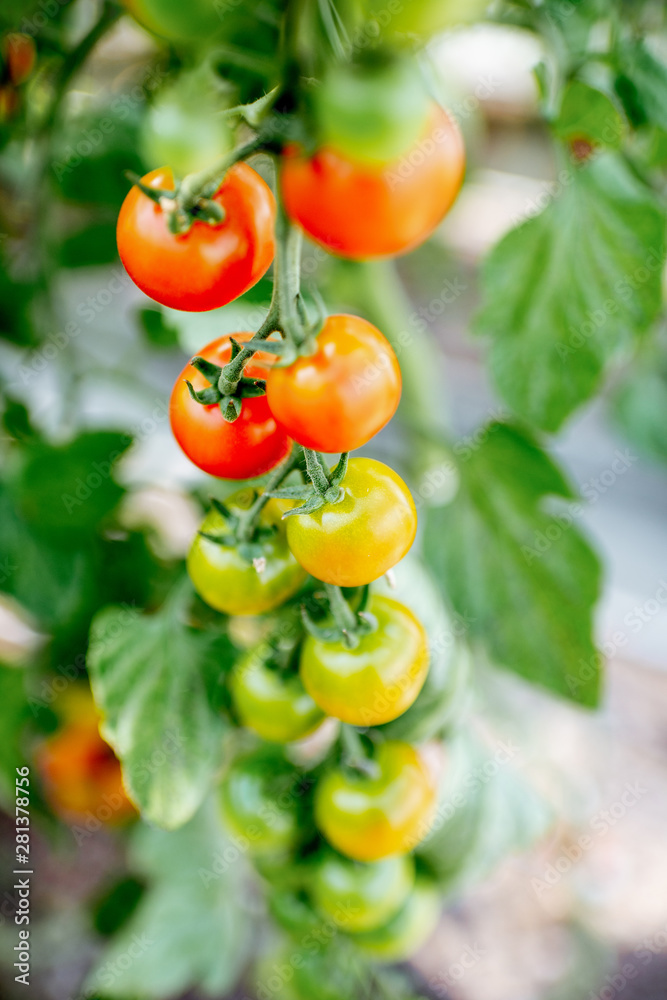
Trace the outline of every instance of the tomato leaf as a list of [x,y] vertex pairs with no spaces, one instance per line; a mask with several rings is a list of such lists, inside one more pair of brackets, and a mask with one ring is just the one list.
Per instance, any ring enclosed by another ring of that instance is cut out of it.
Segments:
[[127,792],[145,817],[156,824],[172,830],[185,823],[199,807],[221,762],[223,722],[218,712],[219,676],[235,653],[226,635],[198,632],[183,625],[172,605],[155,615],[138,617],[129,610],[113,607],[102,610],[93,621],[87,661],[94,697],[104,716],[103,734],[121,760]]
[[168,832],[143,825],[138,827],[130,843],[130,859],[133,869],[150,883],[133,914],[114,938],[87,980],[86,992],[107,994],[113,984],[113,996],[120,998],[141,996],[150,1000],[183,994],[196,987],[209,997],[227,995],[238,979],[248,956],[251,930],[247,911],[241,905],[244,868],[238,861],[239,851],[226,840],[212,808],[208,806],[177,832]]
[[665,255],[665,217],[653,199],[617,156],[603,154],[586,167],[561,175],[564,190],[543,212],[509,233],[490,253],[483,268],[483,304],[476,323],[477,332],[490,338],[490,366],[501,394],[517,414],[546,431],[555,432],[566,418],[596,390],[607,363],[644,333],[661,309],[661,273]]
[[612,401],[614,418],[623,433],[642,453],[655,460],[667,463],[667,363],[663,357],[652,357],[638,370],[631,373],[630,377],[619,387]]
[[555,134],[564,140],[586,139],[593,144],[616,148],[620,145],[627,128],[625,120],[610,97],[580,80],[573,80],[565,90],[558,118],[553,126]]
[[[600,569],[598,560],[576,526],[577,506],[571,491],[557,467],[528,435],[512,425],[490,424],[478,449],[462,451],[459,467],[460,485],[457,495],[448,507],[431,509],[427,516],[424,553],[454,610],[468,624],[468,635],[473,645],[480,644],[495,662],[537,684],[589,707],[598,702],[600,681],[599,664],[591,636],[593,608],[599,593]],[[571,500],[567,507],[552,514],[553,498]]]
[[619,62],[622,71],[616,81],[616,89],[624,105],[629,116],[636,126],[650,122],[667,130],[667,67],[655,57],[641,40],[633,40],[625,43],[619,50]]

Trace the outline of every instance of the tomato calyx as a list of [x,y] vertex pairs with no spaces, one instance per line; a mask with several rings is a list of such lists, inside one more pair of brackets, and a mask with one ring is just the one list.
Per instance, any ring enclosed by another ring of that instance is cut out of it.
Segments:
[[369,778],[378,778],[381,772],[380,764],[372,757],[373,745],[369,737],[364,737],[363,732],[351,725],[343,724],[340,731],[341,757],[341,764],[343,768],[357,773]]
[[255,497],[251,505],[245,510],[237,512],[231,510],[223,502],[211,497],[211,504],[225,520],[227,529],[224,533],[211,533],[200,531],[200,535],[216,544],[226,547],[237,547],[239,554],[248,562],[253,564],[257,572],[262,572],[267,564],[261,541],[274,535],[277,529],[275,525],[260,524],[259,515],[268,501],[274,494],[273,490],[292,472],[302,466],[303,460],[300,447],[295,445],[291,453],[272,473],[268,480],[264,491],[255,490]]
[[303,500],[302,505],[288,510],[283,514],[283,518],[301,514],[310,514],[327,504],[336,504],[342,501],[345,495],[341,484],[347,472],[349,453],[343,453],[333,471],[329,472],[323,457],[320,453],[307,448],[302,448],[306,469],[311,485],[286,487],[272,492],[272,496],[280,499]]
[[349,604],[341,588],[335,585],[324,583],[329,612],[332,624],[320,625],[311,618],[304,604],[301,609],[302,622],[306,631],[317,640],[328,643],[341,643],[349,649],[353,649],[358,646],[363,636],[375,631],[378,626],[376,618],[367,610],[370,599],[370,589],[368,585],[362,588],[361,598],[355,610]]
[[[257,397],[265,394],[266,384],[264,380],[251,378],[242,375],[235,379],[229,379],[226,366],[219,366],[200,356],[194,356],[190,362],[211,384],[202,390],[196,391],[189,380],[185,380],[192,399],[203,406],[218,405],[225,420],[232,423],[240,416],[243,398]],[[231,364],[243,351],[243,347],[231,337]]]

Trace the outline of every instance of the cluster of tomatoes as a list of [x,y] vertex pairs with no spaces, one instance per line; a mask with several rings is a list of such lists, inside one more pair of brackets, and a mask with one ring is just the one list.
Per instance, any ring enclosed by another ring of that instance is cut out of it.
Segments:
[[[400,717],[416,700],[429,670],[428,640],[422,624],[409,608],[391,597],[370,593],[369,587],[407,554],[417,531],[416,509],[407,486],[391,468],[371,458],[349,457],[388,423],[400,402],[401,372],[392,347],[379,330],[357,315],[331,315],[312,324],[289,269],[288,250],[299,230],[334,254],[355,259],[404,253],[427,238],[453,203],[463,178],[464,155],[461,137],[449,114],[428,99],[414,97],[407,80],[401,112],[412,129],[408,146],[395,147],[380,127],[356,153],[353,85],[369,88],[367,73],[353,70],[334,90],[343,100],[319,95],[321,144],[310,151],[290,141],[248,145],[278,155],[278,204],[268,184],[240,157],[229,157],[220,178],[210,171],[177,183],[169,166],[152,171],[128,193],[118,221],[119,256],[136,284],[159,304],[196,312],[226,305],[254,285],[274,261],[274,295],[267,320],[257,334],[242,332],[210,342],[186,367],[173,388],[170,407],[172,431],[187,457],[203,471],[223,479],[244,480],[269,474],[263,488],[245,487],[212,507],[192,545],[186,566],[196,591],[213,609],[235,616],[275,612],[269,637],[241,657],[227,678],[228,705],[235,720],[262,740],[257,749],[234,758],[223,781],[222,800],[226,820],[270,884],[271,906],[282,925],[297,931],[324,917],[377,957],[403,958],[421,943],[437,915],[437,895],[416,869],[410,853],[427,833],[437,797],[434,777],[418,747],[386,739],[376,727]],[[282,747],[315,734],[327,718],[341,721],[341,737],[324,761],[309,773],[297,767]],[[341,455],[333,467],[324,456]]]
[[32,75],[36,59],[36,50],[34,40],[28,35],[16,32],[12,32],[5,35],[0,41],[0,123],[12,118],[20,106],[21,98],[21,88]]

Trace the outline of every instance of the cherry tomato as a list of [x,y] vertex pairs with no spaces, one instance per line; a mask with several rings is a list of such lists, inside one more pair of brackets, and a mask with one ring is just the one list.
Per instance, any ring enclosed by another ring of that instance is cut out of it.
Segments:
[[383,926],[355,937],[355,942],[361,950],[375,959],[392,962],[407,961],[428,941],[438,923],[441,907],[439,894],[435,886],[425,878],[418,878],[414,888],[400,910]]
[[454,202],[463,180],[465,155],[462,137],[453,119],[441,108],[435,107],[426,128],[418,141],[401,157],[381,167],[363,166],[326,145],[309,158],[296,146],[287,147],[284,153],[281,175],[282,194],[288,215],[313,239],[338,256],[359,259],[403,254],[424,242],[441,221]]
[[242,839],[248,851],[259,854],[273,854],[287,851],[299,841],[301,834],[300,802],[304,792],[304,786],[299,784],[299,773],[284,758],[272,753],[261,750],[235,758],[224,778],[221,790],[221,807],[226,824],[235,836]]
[[355,649],[349,649],[341,642],[324,642],[311,636],[304,641],[300,661],[300,672],[305,688],[322,710],[329,715],[356,726],[375,726],[391,721],[405,712],[415,700],[424,683],[428,670],[429,659],[428,640],[423,626],[407,607],[390,598],[374,595],[369,610],[377,620],[378,629],[363,636]]
[[313,355],[300,357],[290,366],[273,368],[267,380],[267,400],[270,409],[278,421],[297,442],[305,447],[328,453],[351,451],[364,445],[390,420],[397,408],[401,392],[401,372],[392,347],[376,327],[361,318],[350,315],[334,315],[327,318],[317,338],[317,350]]
[[408,853],[428,832],[436,800],[436,789],[430,773],[419,752],[410,744],[388,741],[379,746],[375,754],[376,774],[368,775],[339,767],[328,772],[317,786],[315,802],[315,817],[317,825],[328,841],[342,854],[359,861],[376,861],[393,855]]
[[112,824],[118,823],[135,814],[134,807],[127,797],[123,785],[120,765],[112,750],[102,738],[99,731],[99,717],[90,692],[77,683],[60,700],[58,710],[62,726],[36,749],[36,763],[44,784],[45,794],[54,811],[70,822],[79,821],[92,813],[99,820]]
[[393,44],[397,41],[402,41],[414,50],[416,38],[427,38],[454,26],[482,17],[488,5],[488,0],[413,0],[400,6],[390,17],[386,17],[386,0],[366,0],[369,19],[377,15],[377,22],[386,38]]
[[[175,309],[197,312],[210,310],[227,304],[255,285],[272,263],[274,252],[273,226],[275,215],[275,203],[272,192],[259,175],[245,163],[239,163],[229,169],[213,199],[225,210],[225,220],[215,225],[196,220],[188,232],[176,235],[169,231],[163,210],[137,187],[132,187],[121,207],[117,227],[117,244],[122,263],[137,286],[155,301]],[[172,167],[164,167],[147,173],[143,179],[145,185],[170,190],[175,189]]]
[[386,465],[372,459],[354,458],[349,461],[347,472],[341,484],[345,494],[343,500],[336,504],[327,504],[311,514],[289,516],[287,520],[287,538],[290,549],[300,564],[317,579],[344,587],[356,587],[372,582],[394,566],[409,550],[416,534],[417,516],[414,503],[407,487],[400,477]]
[[152,169],[168,162],[177,177],[181,178],[192,172],[197,172],[221,159],[232,148],[232,136],[226,123],[219,114],[220,97],[208,77],[201,72],[181,73],[176,80],[160,90],[142,120],[140,132],[140,151],[146,166]]
[[[206,473],[220,478],[243,479],[256,477],[270,470],[288,455],[291,445],[286,433],[278,424],[269,409],[266,396],[244,398],[240,416],[232,424],[225,420],[217,404],[204,406],[191,398],[185,381],[190,381],[196,391],[206,388],[209,384],[205,377],[192,366],[187,365],[175,383],[170,402],[170,420],[173,433],[180,446],[190,460]],[[231,358],[231,344],[229,335],[209,343],[199,355],[223,367]],[[245,374],[250,378],[266,379],[268,366],[276,359],[265,353],[257,353],[245,367]],[[252,333],[233,334],[235,340],[242,342],[250,338]]]
[[324,713],[308,694],[297,673],[286,674],[270,663],[270,653],[268,657],[264,646],[248,652],[236,666],[231,676],[230,685],[234,706],[242,724],[256,732],[262,739],[278,743],[287,743],[301,739],[315,731],[324,719]]
[[222,32],[224,25],[224,21],[215,0],[191,0],[185,5],[182,0],[123,0],[123,4],[130,14],[144,27],[161,37],[180,43],[207,40]]
[[414,59],[376,54],[369,64],[339,64],[328,68],[321,85],[314,91],[315,111],[322,144],[359,163],[382,165],[398,158],[419,139],[426,126],[431,111],[431,102],[421,81]]
[[35,44],[33,38],[28,35],[20,33],[9,33],[5,38],[3,44],[3,53],[7,63],[9,78],[12,84],[16,86],[26,81],[32,73],[34,67],[36,56]]
[[[281,520],[283,507],[276,500],[269,500],[260,516],[260,525],[274,529],[273,533],[259,538],[264,563],[259,565],[246,559],[236,544],[219,544],[199,534],[195,537],[187,559],[187,569],[194,587],[204,601],[217,610],[230,615],[256,615],[265,613],[279,606],[299,589],[305,578],[304,571],[291,554],[286,541],[285,522]],[[216,536],[223,536],[229,532],[227,521],[221,513],[214,509],[207,514],[200,531]],[[255,491],[245,490],[235,494],[226,501],[226,505],[232,513],[249,508]]]
[[410,856],[391,857],[371,864],[363,864],[343,857],[332,852],[327,852],[316,862],[312,882],[312,894],[317,907],[347,933],[355,933],[373,930],[383,925],[396,914],[408,898],[414,884],[414,862]]

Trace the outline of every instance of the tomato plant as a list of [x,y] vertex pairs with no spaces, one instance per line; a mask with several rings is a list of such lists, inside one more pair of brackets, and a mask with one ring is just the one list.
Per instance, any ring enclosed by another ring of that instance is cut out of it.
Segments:
[[[240,550],[237,540],[230,536],[229,517],[214,507],[206,516],[188,554],[187,567],[193,585],[204,601],[216,610],[235,615],[255,615],[265,613],[280,605],[297,591],[305,579],[305,573],[292,555],[287,544],[285,527],[281,520],[283,508],[275,501],[269,501],[260,514],[260,536],[250,554]],[[247,511],[254,497],[253,491],[245,490],[233,495],[226,502],[226,510],[232,514]],[[257,702],[261,701],[261,691],[255,691]],[[302,706],[293,705],[292,710],[297,714]],[[251,698],[251,691],[246,690],[246,698]],[[291,700],[285,691],[285,701]]]
[[393,567],[409,550],[416,534],[417,520],[416,509],[406,485],[395,472],[385,465],[372,459],[353,458],[341,485],[343,496],[339,502],[325,505],[312,513],[290,516],[287,528],[288,545],[299,563],[315,577],[329,583],[345,587],[356,587],[372,582]]
[[428,832],[435,803],[435,788],[433,780],[418,750],[408,744],[396,741],[388,741],[379,745],[368,772],[336,768],[327,773],[317,787],[315,806],[316,822],[329,843],[347,857],[360,861],[370,862],[410,851]]
[[[205,311],[223,306],[252,287],[269,268],[274,255],[273,226],[275,207],[272,193],[260,176],[245,164],[237,164],[227,172],[211,199],[221,210],[223,220],[216,223],[195,220],[186,232],[171,233],[168,224],[169,197],[157,204],[135,185],[129,192],[120,211],[117,228],[118,252],[129,275],[142,291],[163,305],[182,310]],[[142,179],[145,187],[173,192],[175,186],[172,169],[168,166],[152,171]]]
[[[187,365],[176,382],[170,399],[170,421],[175,438],[189,459],[203,471],[220,478],[243,479],[259,476],[277,465],[289,452],[290,442],[283,428],[279,426],[270,411],[265,395],[244,400],[240,416],[233,422],[228,422],[217,404],[202,405],[193,398],[186,383],[191,384],[196,392],[204,389],[209,385],[202,373],[191,365]],[[202,349],[200,356],[205,360],[214,364],[223,365],[231,358],[232,344],[229,335],[212,342]],[[260,353],[246,369],[248,378],[263,379],[267,376],[267,366],[275,359]],[[246,333],[234,334],[234,339],[241,343],[252,335]]]
[[363,636],[355,649],[346,648],[344,641],[326,643],[311,636],[305,641],[301,655],[300,672],[305,687],[318,705],[328,714],[353,725],[371,726],[389,722],[403,713],[415,700],[426,678],[429,660],[427,636],[419,620],[404,606],[389,598],[376,595],[369,606],[369,611],[377,623],[376,629]]
[[378,329],[358,316],[334,315],[326,319],[317,337],[315,353],[297,358],[290,366],[274,368],[267,379],[267,400],[272,413],[293,439],[305,447],[329,453],[351,451],[364,445],[391,419],[398,405],[401,388],[400,368],[391,346]]
[[364,166],[333,148],[323,147],[310,156],[297,146],[286,148],[281,173],[281,186],[287,212],[309,237],[339,256],[360,259],[403,254],[423,242],[442,220],[454,202],[463,181],[465,161],[463,141],[457,125],[445,110],[435,106],[420,137],[401,157],[380,166]]

